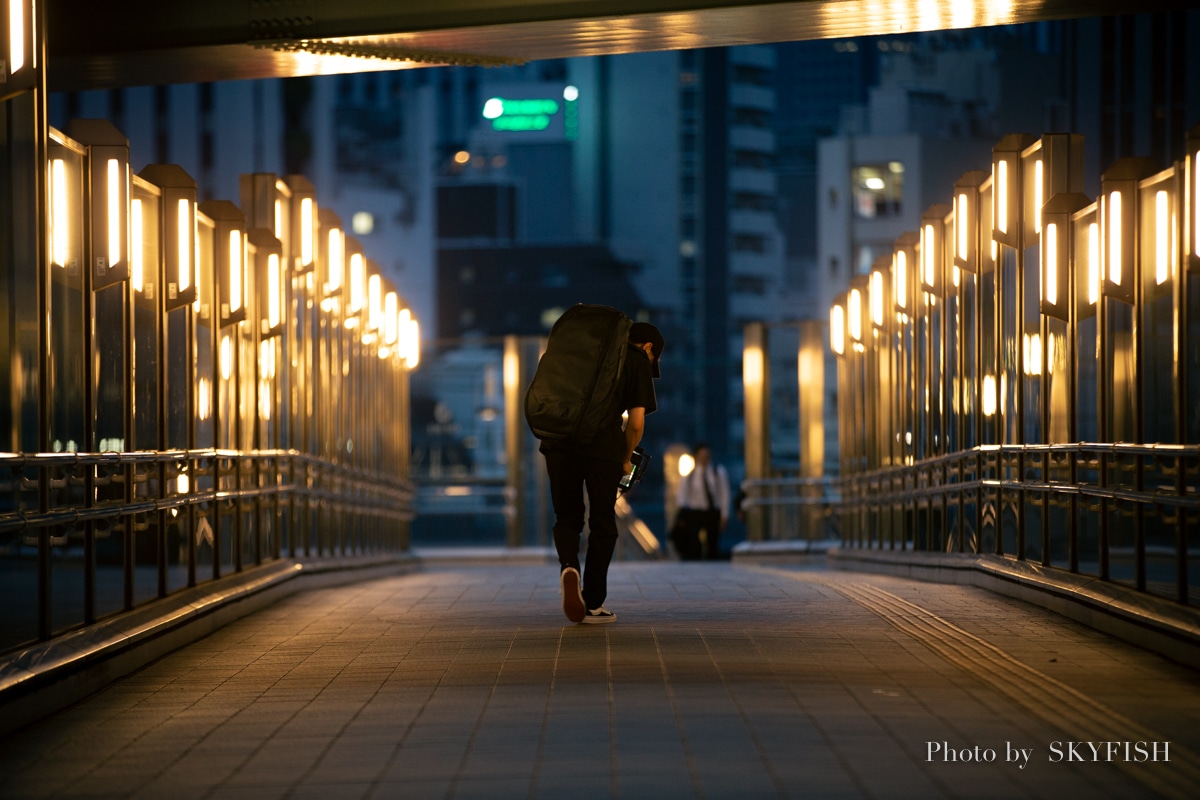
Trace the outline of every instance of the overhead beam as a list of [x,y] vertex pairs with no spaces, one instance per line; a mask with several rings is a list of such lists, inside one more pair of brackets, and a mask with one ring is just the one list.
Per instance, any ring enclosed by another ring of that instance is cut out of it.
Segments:
[[205,0],[194,2],[152,0],[48,0],[49,83],[52,91],[124,86],[311,75],[454,64],[491,66],[557,58],[953,29],[1173,8],[1175,3],[1159,0],[996,0],[981,3],[970,0],[630,0],[450,0],[422,3],[387,0]]

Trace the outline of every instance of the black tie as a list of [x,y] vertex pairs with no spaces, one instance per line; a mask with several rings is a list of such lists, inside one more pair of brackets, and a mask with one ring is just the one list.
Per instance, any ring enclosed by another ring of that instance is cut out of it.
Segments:
[[701,477],[703,483],[707,500],[707,507],[710,511],[715,508],[715,504],[708,478],[709,472],[708,468],[706,467]]

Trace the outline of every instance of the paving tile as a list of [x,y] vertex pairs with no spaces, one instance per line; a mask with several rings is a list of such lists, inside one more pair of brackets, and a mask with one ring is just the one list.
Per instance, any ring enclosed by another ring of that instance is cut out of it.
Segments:
[[[434,571],[306,592],[238,621],[45,720],[0,740],[0,797],[254,798],[533,797],[820,797],[824,798],[1150,796],[1191,774],[1200,746],[1200,685],[1195,672],[1037,608],[976,589],[812,569],[740,569],[727,564],[617,563],[611,572],[609,605],[621,615],[613,626],[571,626],[560,618],[555,570],[536,567],[459,568],[449,564]],[[1048,743],[1071,738],[1083,719],[1054,695],[1073,692],[1172,744],[1173,763],[1143,764],[1141,773],[1106,764],[1050,764]],[[1005,763],[945,763],[927,757],[930,741],[957,747],[1031,746],[1037,754],[1023,771]],[[897,603],[913,603],[925,627],[911,630],[887,615]],[[945,648],[975,641],[994,647],[987,656],[949,657]],[[1046,688],[1060,716],[1037,711],[1020,697]]]

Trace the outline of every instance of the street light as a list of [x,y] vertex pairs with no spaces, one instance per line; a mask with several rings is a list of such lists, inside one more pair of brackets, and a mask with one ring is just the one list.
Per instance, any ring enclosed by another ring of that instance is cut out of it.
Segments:
[[830,309],[830,341],[831,349],[836,355],[841,356],[845,355],[846,332],[846,317],[844,303],[844,295],[839,295],[838,301],[833,304]]
[[354,252],[349,259],[349,299],[346,305],[346,314],[345,327],[350,328],[356,327],[359,323],[359,316],[363,310],[367,301],[367,265],[365,256],[360,252]]
[[418,321],[412,315],[408,308],[403,308],[399,314],[400,355],[408,369],[413,369],[420,363],[420,334]]
[[128,279],[130,177],[129,172],[129,140],[108,121],[95,119],[77,120],[68,123],[67,134],[87,148],[89,201],[91,211],[89,263],[93,289],[98,290]]
[[946,225],[945,220],[952,210],[950,206],[943,204],[935,204],[922,213],[920,238],[921,254],[920,276],[922,290],[938,296],[945,296],[944,244]]
[[1200,272],[1200,123],[1189,129],[1186,137],[1187,149],[1185,165],[1184,207],[1181,214],[1184,226],[1186,260],[1189,271]]
[[52,264],[65,270],[72,275],[77,273],[79,266],[79,252],[83,225],[81,204],[83,177],[83,161],[84,151],[78,143],[54,129],[50,129],[48,153],[49,157],[47,180],[48,193],[49,257]]
[[196,301],[199,265],[197,255],[196,182],[179,165],[157,164],[145,167],[138,175],[159,188],[162,194],[162,226],[160,239],[164,252],[166,294],[164,301],[168,311],[186,306]]
[[39,70],[37,44],[35,40],[35,31],[38,9],[32,0],[7,0],[7,9],[0,21],[0,29],[6,32],[1,34],[6,41],[5,58],[0,58],[0,102],[37,87]]
[[1071,297],[1070,288],[1070,268],[1076,253],[1074,243],[1072,220],[1075,214],[1090,203],[1089,197],[1078,193],[1059,193],[1050,198],[1042,208],[1043,230],[1040,244],[1042,269],[1041,298],[1041,313],[1066,321],[1069,317]]
[[[319,228],[319,216],[315,188],[309,180],[301,175],[290,175],[284,180],[291,193],[291,209],[288,215],[291,219],[290,252],[294,262],[292,271],[296,274],[307,273],[315,268],[318,245],[317,236]],[[277,220],[285,216],[279,213]]]
[[992,217],[993,237],[998,243],[1016,248],[1021,246],[1021,234],[1020,227],[1023,192],[1021,171],[1022,155],[1036,140],[1029,134],[1008,134],[993,148],[992,171],[993,213]]
[[914,289],[913,271],[919,268],[916,259],[916,249],[920,239],[918,233],[906,232],[896,239],[893,249],[892,292],[894,307],[900,321],[904,322],[912,311],[912,304],[910,300]]
[[268,230],[256,228],[249,232],[248,239],[255,251],[255,282],[258,300],[258,315],[261,335],[265,338],[280,336],[285,329],[287,300],[286,293],[286,271],[282,254],[282,242]]
[[247,294],[247,261],[245,231],[245,218],[239,208],[231,202],[222,200],[210,200],[200,204],[200,211],[213,221],[213,248],[214,270],[217,280],[217,294],[219,309],[219,324],[223,326],[236,324],[246,319],[245,298]]
[[989,177],[987,173],[982,171],[971,171],[964,174],[956,183],[954,187],[955,196],[954,211],[955,230],[954,239],[954,266],[960,270],[972,273],[981,273],[980,256],[980,217],[982,209],[981,186]]
[[1156,163],[1146,158],[1121,158],[1102,174],[1100,205],[1102,248],[1104,268],[1103,292],[1107,296],[1132,305],[1135,299],[1137,222],[1139,217],[1139,182],[1157,171]]
[[345,281],[346,247],[346,239],[340,217],[332,211],[322,208],[319,212],[320,234],[324,255],[325,270],[324,293],[326,297],[340,294]]

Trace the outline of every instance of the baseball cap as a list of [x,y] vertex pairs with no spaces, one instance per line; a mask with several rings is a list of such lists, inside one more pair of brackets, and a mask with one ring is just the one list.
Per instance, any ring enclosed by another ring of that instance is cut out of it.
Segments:
[[652,374],[654,378],[661,378],[660,359],[665,343],[661,333],[654,325],[644,322],[633,322],[629,332],[629,341],[635,344],[650,343],[652,347]]

